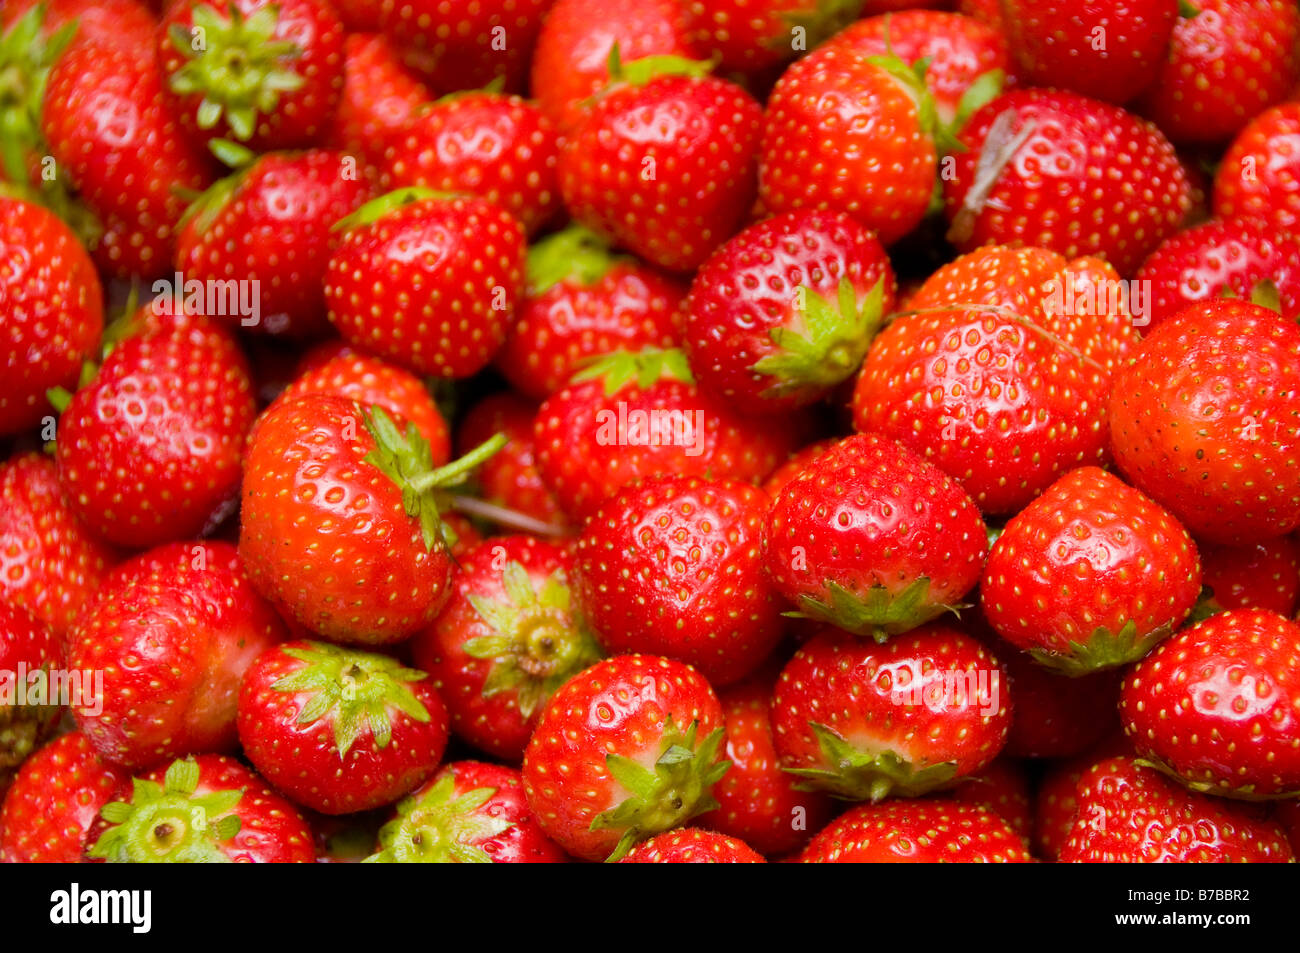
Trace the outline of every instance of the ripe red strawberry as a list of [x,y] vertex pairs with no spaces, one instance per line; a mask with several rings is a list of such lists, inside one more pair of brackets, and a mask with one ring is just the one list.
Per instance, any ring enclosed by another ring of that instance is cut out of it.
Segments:
[[1226,151],[1215,174],[1213,190],[1214,215],[1227,219],[1242,217],[1262,220],[1280,230],[1293,230],[1300,221],[1300,102],[1288,102],[1261,112],[1243,128]]
[[678,282],[631,258],[613,255],[599,238],[582,226],[572,226],[536,242],[528,251],[526,298],[496,358],[495,364],[517,391],[540,401],[562,388],[587,361],[621,350],[635,351],[645,347],[673,348],[677,343],[677,318],[685,290]]
[[1173,636],[1126,674],[1119,707],[1125,730],[1140,755],[1156,760],[1194,790],[1230,797],[1257,798],[1296,795],[1300,790],[1300,746],[1296,746],[1293,725],[1300,694],[1300,625],[1267,610],[1247,609],[1222,612]]
[[654,656],[630,655],[602,661],[569,680],[547,703],[525,753],[523,779],[529,806],[545,832],[569,853],[587,860],[618,860],[639,841],[680,825],[717,806],[710,791],[730,765],[717,759],[723,738],[723,714],[716,696],[706,681],[690,666]]
[[695,666],[716,688],[736,682],[755,670],[771,653],[783,635],[782,603],[764,575],[760,538],[769,499],[760,488],[736,481],[672,477],[649,480],[625,489],[610,499],[589,519],[575,546],[579,598],[602,645],[613,654],[642,653],[669,657]]
[[253,584],[291,619],[331,641],[375,645],[401,641],[434,619],[449,595],[451,561],[439,512],[439,491],[464,479],[466,472],[500,445],[498,440],[457,461],[435,470],[428,445],[414,426],[396,422],[378,405],[367,410],[344,398],[314,393],[270,408],[253,432],[245,459],[239,550]]
[[1201,547],[1204,585],[1211,590],[1212,605],[1224,609],[1262,608],[1290,618],[1300,609],[1300,540],[1293,537],[1277,537],[1266,541],[1238,546],[1206,545]]
[[563,548],[530,536],[492,536],[462,556],[453,578],[453,595],[432,625],[414,636],[410,647],[415,664],[427,672],[449,708],[454,732],[475,746],[505,760],[519,762],[548,698],[573,676],[601,658],[601,652],[581,608],[571,595],[572,559]]
[[572,130],[585,115],[585,102],[609,81],[608,63],[611,49],[617,43],[624,63],[658,54],[690,58],[694,53],[689,41],[682,6],[675,0],[644,0],[635,4],[610,5],[606,0],[557,0],[550,10],[539,33],[531,68],[531,90],[540,107],[562,133]]
[[1006,666],[1016,705],[1015,716],[1004,753],[1014,758],[1066,758],[1082,753],[1119,729],[1116,713],[1119,685],[1118,673],[1110,672],[1074,678],[1065,677],[1036,664],[1029,655],[1003,641],[994,647]]
[[1116,374],[1110,398],[1111,446],[1118,466],[1129,481],[1171,511],[1196,537],[1212,542],[1241,544],[1287,533],[1300,526],[1300,370],[1300,327],[1270,310],[1239,300],[1217,300],[1196,304],[1160,325],[1143,341],[1133,363]]
[[7,30],[34,10],[41,7],[40,32],[44,38],[52,37],[71,23],[76,22],[76,29],[73,39],[78,42],[107,43],[118,42],[128,46],[152,41],[154,29],[153,16],[147,6],[134,0],[17,0],[6,4],[0,11],[0,29]]
[[500,432],[508,439],[503,447],[480,467],[476,480],[479,493],[485,501],[550,525],[562,527],[567,523],[558,501],[542,480],[535,461],[534,426],[538,409],[536,404],[512,392],[501,392],[485,398],[469,409],[459,423],[456,438],[456,447],[464,454]]
[[0,599],[23,608],[62,638],[84,606],[97,594],[105,574],[118,557],[114,550],[89,531],[70,508],[58,480],[55,462],[44,456],[33,453],[16,455],[0,464]]
[[763,484],[764,489],[773,499],[793,480],[818,459],[840,443],[840,438],[826,438],[803,447],[769,475]]
[[828,627],[797,651],[782,671],[775,688],[771,715],[776,747],[784,768],[812,787],[846,799],[878,801],[890,796],[913,797],[953,785],[956,780],[978,773],[995,758],[1004,745],[1013,718],[1005,669],[981,644],[957,630],[936,623],[895,638],[882,646]]
[[102,290],[94,266],[74,235],[57,217],[41,206],[0,196],[0,369],[6,384],[0,391],[0,436],[14,435],[38,424],[51,411],[46,392],[55,387],[74,385],[83,365],[96,348],[103,327]]
[[385,155],[386,172],[395,186],[416,186],[483,197],[511,213],[530,235],[546,224],[559,209],[560,199],[557,179],[558,143],[554,127],[535,105],[519,97],[488,91],[457,92],[412,112],[400,135],[393,137]]
[[168,5],[157,31],[157,57],[165,76],[169,106],[191,139],[234,138],[260,150],[302,147],[314,143],[328,130],[343,88],[344,26],[326,0],[178,0]]
[[1157,77],[1138,101],[1141,111],[1153,119],[1170,138],[1179,143],[1223,143],[1237,133],[1253,116],[1286,98],[1300,80],[1300,55],[1296,52],[1300,35],[1300,9],[1288,0],[1195,0],[1196,16],[1179,18]]
[[1080,94],[1123,105],[1150,85],[1158,75],[1179,14],[1178,0],[1071,0],[1004,0],[1008,41],[1015,59],[1017,76],[1027,85],[1064,88]]
[[1136,289],[1148,299],[1141,319],[1136,325],[1145,328],[1158,324],[1194,303],[1223,296],[1252,298],[1266,287],[1261,282],[1272,282],[1277,291],[1280,310],[1286,317],[1300,317],[1300,237],[1253,220],[1210,220],[1170,236],[1148,257],[1136,275]]
[[245,439],[256,412],[247,363],[230,334],[199,316],[191,316],[186,323],[129,338],[116,345],[90,383],[72,395],[58,422],[57,452],[59,476],[71,506],[91,529],[118,545],[141,548],[199,534],[232,509],[238,492]]
[[[987,809],[1007,822],[1027,844],[1030,840],[1034,816],[1031,804],[1031,788],[1029,776],[1020,762],[1001,756],[976,776],[969,777],[945,794],[951,800]],[[1017,711],[1019,707],[1019,696],[1017,696]]]
[[638,844],[619,863],[767,863],[763,856],[741,840],[714,832],[697,828],[684,828],[663,833]]
[[23,763],[0,808],[0,863],[78,863],[82,855],[82,845],[86,832],[127,775],[121,769],[100,760],[84,736],[75,731],[61,736],[36,752]]
[[697,818],[698,825],[737,838],[765,855],[782,856],[798,849],[831,819],[833,812],[830,796],[822,792],[803,789],[798,778],[782,769],[774,741],[771,717],[772,684],[759,676],[719,693],[726,721],[726,745],[724,755],[733,765],[712,790],[720,807]]
[[298,640],[269,647],[248,667],[239,690],[238,733],[245,755],[267,780],[296,803],[328,815],[352,813],[392,803],[421,784],[438,766],[448,739],[448,718],[445,706],[427,675],[383,655],[346,649],[320,642]]
[[836,35],[856,17],[862,5],[860,1],[828,3],[823,0],[690,0],[681,4],[689,41],[701,54],[718,59],[725,70],[753,73],[776,66],[820,45],[829,38]]
[[873,341],[853,396],[854,427],[894,438],[958,480],[985,513],[1015,513],[1071,467],[1106,461],[1105,400],[1113,372],[1137,343],[1116,271],[1094,258],[1069,261],[1045,249],[992,247],[963,256],[935,272],[907,304],[913,312],[898,317]]
[[558,169],[560,192],[574,219],[657,266],[674,271],[691,272],[741,225],[751,208],[756,188],[757,152],[763,124],[762,107],[742,88],[705,74],[708,64],[677,59],[666,65],[658,58],[620,65],[615,54],[611,83],[594,101],[586,117],[567,133],[561,148]]
[[978,581],[987,549],[987,532],[973,501],[953,479],[894,441],[870,433],[850,436],[815,460],[774,498],[763,536],[763,562],[775,588],[806,615],[881,641],[952,610]]
[[394,816],[379,832],[379,851],[366,861],[381,863],[564,863],[569,858],[548,838],[530,812],[518,770],[505,766],[469,760],[450,763],[398,805]]
[[964,252],[981,245],[1020,243],[1052,249],[1070,258],[1085,255],[1105,256],[1121,275],[1131,275],[1150,252],[1181,225],[1193,205],[1189,180],[1171,145],[1157,128],[1119,108],[1066,91],[1028,89],[1006,92],[977,111],[958,137],[966,149],[952,157],[951,175],[943,177],[945,208],[951,227],[947,237]]
[[986,808],[940,799],[890,801],[883,804],[861,805],[846,813],[816,835],[798,859],[804,863],[974,863],[1030,862],[1031,858],[1024,842],[1007,821]]
[[50,679],[51,671],[59,667],[63,653],[62,641],[55,638],[47,627],[21,608],[0,601],[0,799],[19,766],[53,731],[61,715],[61,700]]
[[271,790],[259,777],[229,756],[204,754],[162,766],[119,786],[114,800],[102,806],[99,819],[89,828],[84,845],[85,860],[118,863],[209,863],[213,862],[310,863],[316,861],[312,830],[292,803]]
[[241,677],[260,652],[286,637],[284,623],[250,585],[234,547],[225,542],[178,543],[152,550],[119,567],[67,638],[67,662],[71,671],[103,671],[103,688],[73,708],[73,715],[94,748],[106,760],[132,768],[147,768],[165,759],[196,752],[226,750],[236,742],[236,705]]
[[1161,777],[1157,772],[1123,757],[1108,759],[1092,766],[1079,781],[1075,792],[1079,806],[1070,836],[1060,852],[1061,863],[1162,863],[1289,862],[1294,859],[1284,831],[1275,823],[1255,817],[1240,805],[1186,791]]
[[324,289],[330,320],[348,342],[423,374],[463,379],[486,367],[503,341],[522,291],[525,249],[523,232],[518,222],[499,207],[474,197],[435,198],[426,189],[394,191],[364,206],[345,221],[343,237],[330,260]]
[[1009,522],[990,552],[980,589],[984,616],[1000,636],[1033,656],[1037,662],[1064,674],[1077,676],[1120,666],[1141,658],[1186,619],[1200,594],[1201,572],[1196,546],[1185,530],[1166,510],[1115,477],[1093,466],[1069,472]]
[[[271,334],[283,334],[298,338],[316,336],[328,329],[322,285],[330,258],[340,239],[330,228],[372,197],[372,185],[354,158],[325,149],[262,156],[206,193],[191,209],[190,216],[178,235],[175,262],[189,289],[192,281],[204,282],[204,289],[228,289],[225,305],[210,315],[216,319],[220,314],[227,323]],[[230,300],[238,290],[240,307]]]
[[729,405],[697,390],[684,357],[679,351],[646,349],[634,354],[620,351],[585,368],[570,385],[547,399],[539,410],[535,428],[537,466],[567,515],[581,521],[628,483],[657,476],[680,475],[758,481],[765,477],[793,448],[794,421],[779,420],[761,425],[737,413]]
[[889,259],[873,233],[843,213],[801,210],[767,219],[735,235],[706,261],[694,278],[684,311],[683,343],[700,385],[744,408],[773,413],[815,402],[858,369],[872,338],[894,306],[895,279]]

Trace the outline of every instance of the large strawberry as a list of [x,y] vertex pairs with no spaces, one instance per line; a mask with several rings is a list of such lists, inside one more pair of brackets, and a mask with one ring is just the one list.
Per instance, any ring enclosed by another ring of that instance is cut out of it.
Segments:
[[73,233],[56,216],[41,206],[0,196],[0,370],[6,383],[0,391],[0,437],[19,433],[41,422],[51,412],[46,392],[51,388],[76,384],[83,362],[93,354],[103,328],[103,292],[93,264]]
[[776,589],[807,615],[881,642],[955,608],[978,580],[987,548],[987,531],[970,497],[946,474],[894,441],[871,433],[847,438],[820,457],[782,490],[772,503],[763,536],[763,562]]
[[268,781],[301,805],[326,814],[351,813],[390,804],[422,783],[438,766],[449,736],[446,707],[425,673],[405,667],[388,656],[345,649],[325,643],[297,640],[269,647],[248,667],[239,690],[238,733],[245,755]]
[[765,858],[746,843],[733,837],[699,828],[684,828],[665,832],[640,843],[618,862],[627,863],[766,863]]
[[797,859],[804,863],[977,863],[1030,862],[1031,858],[1024,842],[1007,821],[987,808],[941,799],[891,801],[885,804],[861,805],[846,813],[817,834]]
[[1294,229],[1300,219],[1300,102],[1288,102],[1264,111],[1243,128],[1224,154],[1215,174],[1213,190],[1213,212],[1224,218],[1244,217],[1263,220],[1281,230]]
[[686,822],[718,805],[710,790],[730,765],[718,758],[723,738],[723,714],[716,695],[702,676],[688,665],[653,656],[631,655],[600,662],[571,679],[549,701],[530,740],[523,764],[523,779],[529,806],[545,832],[571,854],[589,860],[618,860],[640,841]]
[[1111,446],[1120,470],[1136,486],[1172,512],[1196,537],[1212,542],[1245,543],[1286,533],[1300,526],[1300,350],[1300,327],[1265,308],[1240,300],[1217,300],[1196,304],[1158,326],[1143,342],[1133,362],[1116,375],[1110,398]]
[[52,732],[61,715],[61,705],[67,700],[59,697],[51,677],[62,661],[62,646],[47,627],[21,608],[0,602],[0,798],[19,766]]

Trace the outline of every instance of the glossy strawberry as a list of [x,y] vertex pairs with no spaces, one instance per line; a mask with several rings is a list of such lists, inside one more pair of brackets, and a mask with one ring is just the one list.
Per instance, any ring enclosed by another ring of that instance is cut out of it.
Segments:
[[1300,539],[1293,537],[1277,537],[1265,541],[1239,546],[1205,545],[1201,547],[1204,585],[1210,589],[1212,606],[1224,609],[1260,608],[1290,617],[1300,609]]
[[60,716],[63,700],[51,676],[61,663],[62,645],[45,626],[23,609],[0,602],[0,798],[20,765],[52,732]]
[[659,834],[639,844],[618,862],[627,863],[766,863],[765,858],[744,842],[733,837],[697,828],[684,828]]
[[1023,841],[1007,821],[986,808],[939,799],[891,801],[883,804],[861,805],[846,813],[816,835],[797,860],[804,863],[978,863],[1029,862],[1031,858]]
[[1213,193],[1214,215],[1227,219],[1241,217],[1262,220],[1282,230],[1293,229],[1300,221],[1300,103],[1288,102],[1263,111],[1243,128],[1225,153],[1215,174]]
[[458,425],[455,444],[461,453],[468,452],[498,433],[504,434],[508,442],[479,468],[476,482],[481,499],[494,506],[500,506],[552,527],[565,528],[566,520],[558,501],[543,481],[536,465],[534,429],[538,406],[531,401],[512,392],[502,392],[486,397],[468,410]]

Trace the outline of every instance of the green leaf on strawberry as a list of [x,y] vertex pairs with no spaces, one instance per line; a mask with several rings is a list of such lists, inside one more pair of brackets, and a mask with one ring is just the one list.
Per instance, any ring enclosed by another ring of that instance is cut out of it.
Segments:
[[804,595],[798,599],[802,612],[786,614],[796,617],[809,617],[827,622],[858,635],[871,635],[879,644],[887,641],[890,637],[910,630],[947,612],[958,613],[963,606],[932,603],[929,598],[931,579],[920,576],[896,594],[886,587],[875,585],[860,593],[850,591],[831,579],[825,580],[825,587],[830,595],[829,603]]
[[876,803],[890,796],[916,797],[947,786],[956,776],[956,762],[946,762],[915,767],[912,763],[890,750],[874,753],[860,751],[828,727],[820,723],[809,722],[826,761],[835,767],[828,769],[816,768],[786,769],[790,773],[805,779],[801,789],[826,791],[837,797],[855,800],[867,800]]
[[1144,657],[1162,640],[1173,631],[1170,625],[1160,626],[1138,637],[1136,622],[1129,619],[1117,633],[1104,626],[1098,627],[1085,642],[1070,641],[1065,651],[1053,651],[1037,648],[1028,649],[1029,654],[1041,665],[1060,674],[1072,677],[1080,677],[1096,672],[1121,667]]
[[639,389],[645,390],[661,379],[670,378],[689,384],[694,384],[694,378],[685,355],[678,349],[665,349],[647,348],[637,352],[620,351],[605,356],[593,362],[573,376],[572,382],[600,379],[604,381],[604,392],[607,397],[615,394],[634,381]]
[[526,265],[527,293],[534,298],[562,281],[572,280],[584,285],[593,284],[606,274],[614,263],[624,257],[610,254],[608,244],[596,233],[581,225],[572,225],[538,241],[529,248]]
[[478,812],[498,791],[494,788],[478,788],[456,795],[456,776],[448,772],[421,796],[407,797],[399,803],[396,817],[384,825],[379,832],[379,852],[367,858],[366,863],[493,863],[492,857],[479,844],[498,836],[516,825],[507,819]]

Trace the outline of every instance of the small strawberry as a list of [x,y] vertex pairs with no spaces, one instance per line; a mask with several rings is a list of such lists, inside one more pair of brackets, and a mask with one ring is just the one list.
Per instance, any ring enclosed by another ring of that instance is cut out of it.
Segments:
[[804,863],[1026,863],[1032,860],[1023,840],[1006,820],[986,808],[941,799],[891,801],[883,804],[861,805],[848,812],[818,833],[797,859]]
[[619,863],[766,863],[765,858],[744,842],[733,837],[697,828],[683,828],[665,832],[640,843],[621,859]]
[[957,630],[936,623],[878,645],[828,627],[797,651],[782,671],[775,688],[771,715],[776,746],[785,768],[810,786],[846,799],[879,801],[890,796],[913,797],[953,785],[956,780],[976,774],[992,761],[1004,745],[1013,717],[1004,668],[981,644]]
[[498,536],[482,542],[461,557],[452,581],[453,595],[432,626],[416,634],[410,646],[415,663],[428,672],[450,711],[453,731],[473,745],[503,759],[519,762],[548,698],[569,679],[601,658],[601,651],[577,602],[571,596],[572,559],[562,547],[526,536]]
[[1300,382],[1300,327],[1266,308],[1238,300],[1213,300],[1194,305],[1158,326],[1143,342],[1132,363],[1116,375],[1110,397],[1111,447],[1120,470],[1130,482],[1169,510],[1198,538],[1211,542],[1241,544],[1287,533],[1300,526]]
[[476,480],[478,490],[483,500],[546,524],[563,527],[566,521],[558,501],[543,481],[536,465],[534,431],[538,408],[533,402],[512,392],[502,392],[486,397],[468,410],[459,423],[456,438],[456,447],[463,454],[501,432],[508,442],[480,467]]
[[1300,222],[1300,102],[1288,102],[1263,111],[1243,128],[1224,154],[1215,174],[1213,189],[1213,210],[1215,215],[1227,219],[1241,217],[1262,220],[1282,232],[1293,230]]
[[0,798],[20,765],[53,731],[61,715],[61,700],[55,695],[50,680],[51,670],[60,667],[64,648],[46,626],[19,607],[0,602]]
[[978,581],[987,549],[987,531],[972,500],[953,479],[897,443],[870,433],[847,438],[815,460],[772,501],[763,537],[763,562],[775,588],[806,615],[881,641],[952,610]]
[[710,791],[730,765],[717,757],[723,740],[723,714],[716,696],[706,681],[691,667],[662,658],[632,654],[602,661],[569,680],[547,703],[525,753],[523,779],[529,806],[545,832],[569,853],[587,860],[619,860],[639,841],[683,824],[700,814],[718,806]]
[[170,763],[120,785],[115,799],[101,807],[100,818],[89,828],[84,845],[84,859],[97,862],[130,863],[314,863],[315,853],[311,829],[292,803],[270,790],[260,778],[231,757],[207,754]]
[[379,863],[564,863],[569,858],[548,838],[532,815],[525,797],[520,774],[515,768],[475,761],[459,761],[448,764],[398,805],[394,816],[379,832],[379,851],[366,861]]
[[1300,540],[1292,537],[1278,537],[1264,541],[1240,546],[1202,545],[1203,584],[1210,589],[1213,606],[1223,609],[1260,608],[1291,618],[1300,608]]
[[981,585],[981,602],[986,619],[1002,638],[1032,655],[1037,662],[1064,674],[1077,676],[1117,667],[1141,658],[1187,618],[1200,592],[1201,572],[1196,546],[1185,530],[1164,508],[1099,468],[1085,467],[1068,473],[1009,522],[991,550]]
[[446,707],[425,673],[404,667],[387,656],[346,649],[324,643],[298,640],[269,647],[248,667],[239,690],[238,733],[246,757],[271,784],[301,805],[328,815],[351,813],[390,804],[414,789],[433,773],[441,759],[449,735]]

